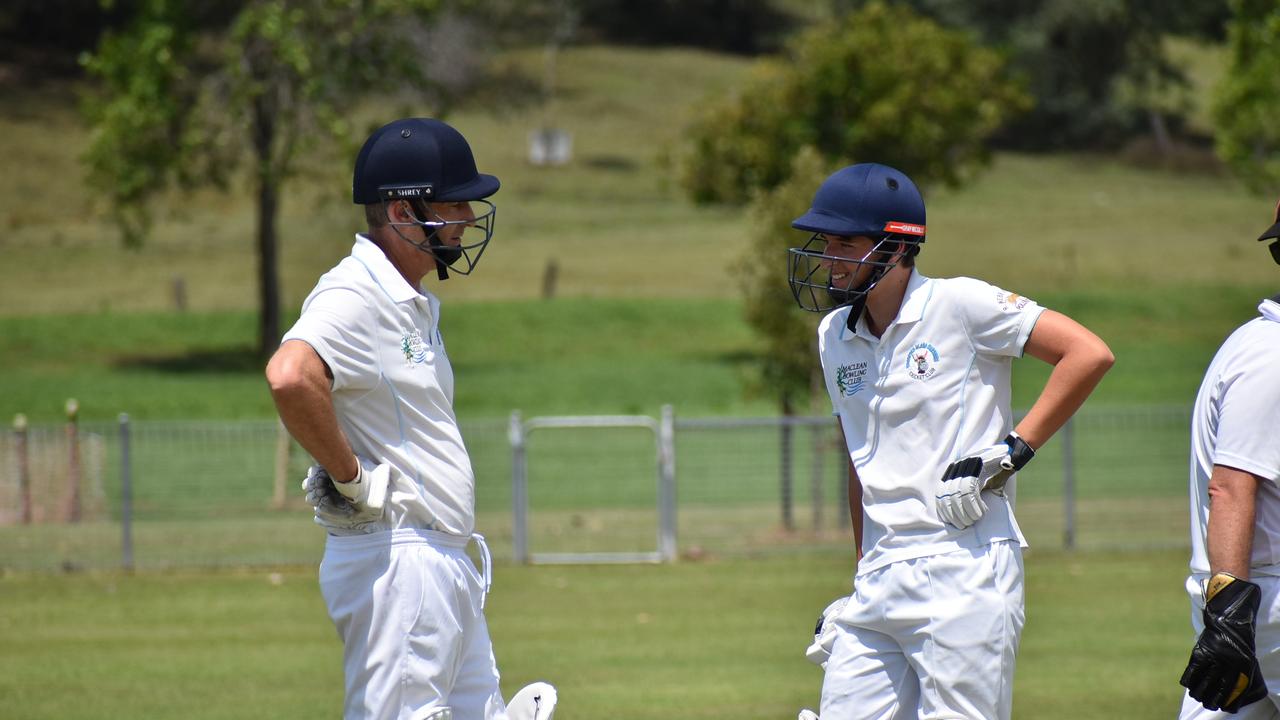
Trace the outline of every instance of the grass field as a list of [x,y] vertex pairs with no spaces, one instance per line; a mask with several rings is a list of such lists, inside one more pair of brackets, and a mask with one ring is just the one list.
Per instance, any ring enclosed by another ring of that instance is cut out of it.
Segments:
[[[1181,695],[1176,682],[1191,642],[1181,584],[1185,568],[1185,438],[1147,422],[1143,407],[1186,406],[1216,345],[1280,279],[1254,238],[1268,222],[1272,206],[1220,173],[1176,174],[1136,169],[1107,156],[1000,154],[989,170],[961,189],[928,188],[930,238],[919,264],[926,275],[978,275],[1085,321],[1109,342],[1119,361],[1089,404],[1120,411],[1120,418],[1082,435],[1081,547],[1150,547],[1136,552],[1061,554],[1062,512],[1052,475],[1059,462],[1052,445],[1038,462],[1048,481],[1021,489],[1019,516],[1035,548],[1027,559],[1028,617],[1016,690],[1015,718],[1171,718]],[[457,376],[457,408],[463,423],[498,424],[492,434],[468,436],[480,470],[482,523],[500,556],[510,557],[509,499],[501,422],[512,409],[535,414],[655,413],[670,402],[680,417],[773,415],[773,397],[754,382],[758,343],[742,319],[734,271],[753,223],[746,210],[694,207],[679,195],[670,161],[678,152],[679,132],[706,95],[729,91],[749,70],[741,60],[689,51],[586,48],[563,53],[555,108],[465,109],[450,119],[472,139],[480,167],[503,178],[496,238],[476,275],[434,287],[445,301],[444,332]],[[199,570],[205,562],[315,562],[322,541],[299,506],[283,514],[264,509],[273,439],[268,431],[227,453],[224,445],[140,452],[138,554],[143,566],[182,568],[129,575],[96,572],[34,573],[26,568],[112,565],[119,556],[119,527],[113,521],[0,529],[0,716],[7,718],[332,718],[342,696],[338,643],[325,617],[311,568]],[[0,421],[21,412],[56,433],[65,398],[77,397],[88,422],[110,422],[123,410],[139,420],[259,420],[273,417],[253,343],[254,264],[249,194],[176,193],[160,202],[155,235],[139,250],[121,250],[78,178],[86,134],[63,87],[3,92],[0,150],[15,171],[0,177]],[[507,692],[544,677],[561,688],[560,718],[787,718],[816,702],[821,673],[801,658],[815,614],[848,588],[848,531],[778,533],[773,449],[761,441],[732,486],[697,484],[711,472],[685,457],[681,533],[684,562],[662,567],[522,567],[500,562],[488,611]],[[359,215],[346,198],[347,160],[329,162],[319,146],[314,161],[286,194],[281,222],[285,313],[294,312],[317,276],[347,252]],[[560,475],[554,454],[540,459],[538,551],[644,536],[653,514],[616,507],[583,514],[577,475]],[[524,162],[528,131],[549,120],[573,133],[575,161],[565,168],[533,168]],[[1015,371],[1015,406],[1026,407],[1048,370],[1029,360]],[[544,268],[553,260],[559,271],[555,300],[540,300]],[[174,310],[174,281],[187,290],[188,311]],[[238,498],[234,520],[209,509]],[[385,120],[378,108],[366,107],[363,120]]]
[[[816,706],[822,673],[803,659],[813,619],[827,602],[845,591],[849,560],[843,553],[806,553],[658,566],[524,567],[499,565],[487,609],[507,696],[532,680],[548,679],[561,690],[557,717],[565,720],[698,718],[791,719],[801,706]],[[39,720],[89,716],[102,720],[332,717],[341,700],[340,648],[316,590],[313,570],[284,569],[202,573],[37,575],[11,574],[0,577],[0,629],[6,640],[0,659],[0,690],[6,717]],[[1192,639],[1181,581],[1186,561],[1181,552],[1070,555],[1032,552],[1027,561],[1027,621],[1016,680],[1014,717],[1047,720],[1110,717],[1140,720],[1173,717],[1180,697],[1177,681]]]

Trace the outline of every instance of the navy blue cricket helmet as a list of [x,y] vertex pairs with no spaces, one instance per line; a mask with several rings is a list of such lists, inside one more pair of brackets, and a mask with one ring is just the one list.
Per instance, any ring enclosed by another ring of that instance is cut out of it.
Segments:
[[[439,279],[448,279],[447,267],[463,274],[471,273],[492,236],[497,207],[485,199],[497,192],[501,184],[495,176],[479,173],[469,144],[460,132],[442,121],[429,118],[405,118],[388,123],[372,133],[359,152],[353,174],[353,202],[364,205],[400,200],[409,201],[416,217],[412,223],[389,223],[402,238],[434,256]],[[450,203],[455,202],[479,202],[487,206],[487,211],[472,220],[443,220],[431,210],[430,203]],[[447,245],[440,240],[437,230],[450,225],[463,225],[483,230],[483,238],[477,242]],[[416,225],[426,230],[426,241],[419,243],[404,236],[399,226]]]
[[[860,163],[838,170],[826,179],[818,189],[808,211],[791,223],[794,228],[813,233],[804,247],[790,248],[788,255],[789,283],[797,303],[805,310],[825,312],[844,305],[854,306],[849,323],[856,322],[867,295],[881,278],[905,257],[913,257],[925,239],[926,217],[923,197],[914,182],[899,170],[878,163]],[[879,241],[863,258],[848,258],[826,255],[824,235],[844,237],[867,237]],[[858,266],[859,270],[834,279],[831,272],[835,263]],[[851,284],[860,277],[863,265],[873,268],[855,287]]]

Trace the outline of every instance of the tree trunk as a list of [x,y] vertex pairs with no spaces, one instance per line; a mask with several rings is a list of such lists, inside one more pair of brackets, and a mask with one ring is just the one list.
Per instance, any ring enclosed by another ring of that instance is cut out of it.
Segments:
[[280,319],[280,298],[278,272],[278,247],[276,224],[278,210],[279,176],[274,170],[272,147],[276,131],[273,108],[269,95],[265,93],[254,100],[253,142],[257,158],[258,203],[257,208],[257,227],[259,318],[258,353],[263,361],[273,353],[281,338]]

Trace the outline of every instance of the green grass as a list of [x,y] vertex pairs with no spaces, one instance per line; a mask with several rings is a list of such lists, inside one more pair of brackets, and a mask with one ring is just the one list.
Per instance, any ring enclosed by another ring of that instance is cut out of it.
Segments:
[[[507,697],[526,682],[550,679],[561,691],[557,718],[732,718],[742,720],[792,717],[801,706],[816,707],[822,673],[802,659],[814,618],[830,599],[848,591],[849,558],[841,553],[794,553],[659,566],[519,567],[499,564],[487,610]],[[304,718],[333,716],[341,702],[340,647],[320,601],[313,570],[248,571],[0,576],[0,629],[6,640],[0,657],[0,689],[8,717],[36,720],[82,716],[89,706],[93,718]],[[1027,559],[1027,619],[1016,679],[1014,716],[1048,720],[1086,717],[1165,718],[1175,713],[1181,692],[1176,682],[1192,641],[1182,584],[1184,553],[1072,554],[1032,552]]]

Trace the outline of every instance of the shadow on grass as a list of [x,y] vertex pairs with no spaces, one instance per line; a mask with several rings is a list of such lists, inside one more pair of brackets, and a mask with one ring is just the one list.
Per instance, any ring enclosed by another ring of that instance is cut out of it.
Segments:
[[192,351],[173,355],[133,355],[116,358],[112,364],[115,368],[123,370],[136,370],[180,374],[221,373],[262,373],[266,361],[260,358],[255,348],[248,346],[235,347]]

